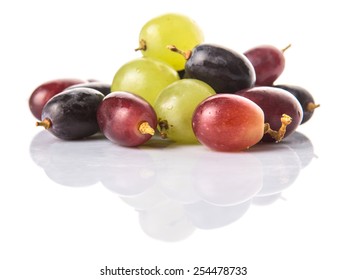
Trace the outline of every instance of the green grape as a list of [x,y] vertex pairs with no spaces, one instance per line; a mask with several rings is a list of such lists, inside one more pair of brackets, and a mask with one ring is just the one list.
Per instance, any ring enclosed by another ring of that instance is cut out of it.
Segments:
[[188,17],[180,14],[168,13],[170,14],[165,14],[152,19],[145,24],[142,28],[139,35],[140,46],[137,50],[141,50],[144,57],[152,57],[163,61],[172,66],[175,70],[179,71],[183,69],[186,61],[184,57],[171,51],[166,47],[169,45],[174,45],[183,50],[190,50],[204,41],[204,36],[202,31],[194,21]]
[[192,129],[192,119],[193,113],[198,104],[208,97],[214,95],[215,91],[207,84],[201,81],[194,79],[183,79],[173,83],[162,90],[154,104],[154,108],[157,114],[159,125],[158,123],[158,128],[163,138],[168,138],[171,140],[182,143],[196,143],[197,140]]
[[115,73],[111,87],[111,91],[127,91],[139,95],[147,101],[153,106],[154,102],[161,91],[163,89],[170,84],[180,79],[178,73],[172,67],[165,63],[151,58],[137,58],[125,64]]

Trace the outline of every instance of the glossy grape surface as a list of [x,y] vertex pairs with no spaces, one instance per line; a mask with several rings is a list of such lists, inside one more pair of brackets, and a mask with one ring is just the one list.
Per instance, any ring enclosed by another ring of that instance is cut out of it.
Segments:
[[97,81],[92,81],[90,82],[89,82],[73,85],[67,88],[67,89],[78,88],[82,87],[89,88],[97,90],[103,94],[104,96],[108,95],[111,91],[111,85],[108,83],[101,82]]
[[297,98],[301,105],[303,109],[303,118],[301,124],[302,124],[308,121],[312,116],[314,112],[315,108],[317,108],[319,105],[315,103],[314,97],[313,97],[311,93],[304,88],[299,86],[293,85],[275,85],[275,87],[283,89],[289,92]]
[[171,140],[182,143],[195,143],[197,140],[192,129],[192,125],[191,125],[193,113],[198,104],[211,95],[215,94],[215,91],[207,84],[201,81],[194,79],[185,79],[174,82],[163,90],[158,97],[155,103],[154,108],[157,114],[159,122],[159,128],[163,121],[164,123],[164,128],[159,129],[161,133],[165,134],[165,136]]
[[[157,125],[157,117],[155,112],[151,105],[139,96],[128,92],[112,92],[104,98],[97,111],[97,120],[101,131],[107,138],[113,142],[123,146],[138,146],[148,141],[152,136]],[[140,127],[143,123],[147,123],[152,130],[142,131],[141,132]]]
[[250,100],[243,97],[231,94],[218,94],[208,98],[201,103],[196,109],[193,116],[192,126],[196,136],[199,141],[206,146],[214,150],[221,151],[239,151],[244,150],[254,145],[260,141],[263,135],[264,129],[264,114],[260,107]]
[[282,51],[273,46],[269,45],[264,45],[262,46],[258,46],[250,49],[243,54],[249,59],[253,66],[255,70],[256,75],[256,79],[255,86],[271,86],[277,78],[281,75],[284,70],[285,66],[285,58]]
[[41,120],[42,110],[44,106],[50,98],[61,92],[70,86],[86,82],[85,80],[77,79],[57,79],[55,80],[47,81],[36,88],[32,93],[29,99],[29,106],[30,110],[34,116],[37,120]]
[[178,54],[172,52],[167,49],[167,45],[175,45],[182,49],[192,49],[198,44],[202,43],[204,39],[204,36],[202,31],[196,23],[190,18],[184,15],[172,13],[168,13],[154,18],[148,21],[142,28],[139,35],[140,44],[145,43],[145,47],[142,51],[143,57],[150,57],[161,60],[169,64],[176,70],[183,70],[186,60]]
[[78,88],[67,90],[51,98],[44,107],[42,113],[42,121],[37,123],[37,125],[43,126],[50,132],[57,137],[64,140],[68,140],[81,139],[92,135],[99,131],[96,116],[97,109],[99,105],[104,97],[104,95],[97,90],[85,88]]
[[[292,122],[287,126],[286,131],[284,137],[286,137],[293,133],[300,124],[302,120],[303,116],[303,111],[301,106],[297,99],[291,94],[285,90],[277,88],[271,87],[256,87],[249,89],[240,91],[236,93],[236,94],[247,98],[254,102],[263,110],[265,117],[265,123],[269,123],[270,127],[276,131],[280,129],[281,125],[281,118],[284,113],[292,118]],[[277,141],[269,135],[265,134],[262,140],[272,142]]]
[[161,91],[170,84],[180,79],[178,73],[172,67],[167,64],[157,60],[149,58],[138,58],[140,59],[135,59],[125,64],[115,73],[111,87],[111,92],[120,91],[124,91],[133,93],[139,95],[147,101],[153,106],[154,102]]
[[220,46],[208,44],[202,44],[195,47],[192,51],[191,55],[188,59],[185,66],[185,73],[187,77],[202,80],[211,86],[218,93],[232,93],[243,89],[252,87],[255,82],[255,71],[249,60],[244,55]]

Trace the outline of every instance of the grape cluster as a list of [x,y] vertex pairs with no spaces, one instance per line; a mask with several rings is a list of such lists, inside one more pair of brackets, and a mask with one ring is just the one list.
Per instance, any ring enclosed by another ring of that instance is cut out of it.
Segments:
[[180,143],[200,143],[214,150],[223,151],[240,151],[262,142],[279,142],[295,131],[297,127],[310,119],[316,107],[313,96],[304,88],[293,85],[276,85],[275,82],[284,70],[285,66],[284,52],[290,45],[281,50],[269,45],[258,46],[241,53],[221,45],[204,43],[204,34],[197,24],[185,15],[170,13],[159,16],[148,21],[139,32],[139,46],[134,50],[142,53],[142,57],[131,60],[118,68],[110,84],[87,80],[73,79],[63,79],[46,82],[34,90],[29,99],[30,110],[38,120],[37,125],[42,126],[59,138],[68,140],[85,138],[100,131],[110,140],[120,145],[129,147],[142,145],[154,136]]

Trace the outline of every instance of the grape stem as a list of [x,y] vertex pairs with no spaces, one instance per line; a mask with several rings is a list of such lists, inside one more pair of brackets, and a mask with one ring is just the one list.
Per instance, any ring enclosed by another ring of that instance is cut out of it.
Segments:
[[159,120],[158,125],[160,129],[159,128],[160,132],[160,135],[162,139],[166,139],[167,137],[167,131],[169,127],[168,124],[167,120]]
[[153,135],[155,134],[155,130],[152,128],[148,122],[145,121],[141,123],[140,124],[138,128],[139,132],[144,135],[144,134],[148,134]]
[[192,51],[189,50],[185,51],[179,49],[174,45],[168,45],[167,47],[168,49],[181,55],[187,60],[191,57]]
[[286,132],[286,127],[292,122],[292,118],[289,116],[285,114],[283,114],[281,118],[281,126],[278,131],[272,130],[269,123],[265,123],[264,126],[264,134],[268,133],[272,138],[276,140],[276,143],[280,142],[284,137]]
[[147,49],[146,41],[143,39],[142,38],[139,42],[139,47],[134,50],[136,51],[141,51],[139,50],[144,51]]
[[283,53],[292,46],[291,45],[290,43],[289,45],[288,45],[280,51],[282,51],[282,53]]
[[52,123],[50,119],[46,118],[44,120],[36,122],[36,126],[42,126],[46,129],[50,129],[48,128],[52,127]]
[[316,108],[320,107],[320,104],[316,104],[312,102],[309,102],[306,107],[307,111],[309,112],[313,112]]

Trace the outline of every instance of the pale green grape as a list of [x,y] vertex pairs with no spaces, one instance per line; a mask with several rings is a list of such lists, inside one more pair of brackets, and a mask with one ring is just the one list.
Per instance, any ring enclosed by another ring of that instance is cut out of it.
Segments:
[[115,73],[111,87],[111,91],[125,91],[137,94],[145,99],[153,106],[154,102],[161,91],[163,89],[170,84],[180,79],[178,73],[169,65],[160,61],[150,58],[137,58],[125,64]]
[[162,90],[154,104],[154,108],[157,114],[159,124],[158,128],[162,136],[174,141],[182,143],[196,143],[197,140],[192,129],[192,119],[193,113],[198,104],[208,97],[215,94],[215,91],[207,84],[201,81],[194,79],[183,79],[173,83]]
[[173,45],[182,50],[192,50],[197,45],[204,41],[204,36],[202,31],[194,21],[188,17],[180,14],[168,13],[170,14],[165,14],[152,19],[145,24],[142,28],[139,35],[140,45],[140,49],[144,57],[152,57],[166,62],[178,71],[183,70],[186,60],[185,58],[177,53],[171,51],[166,47],[169,45]]

